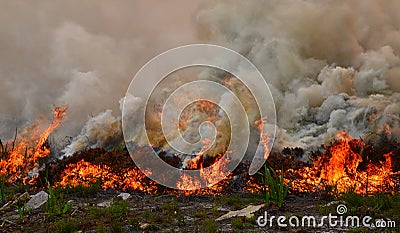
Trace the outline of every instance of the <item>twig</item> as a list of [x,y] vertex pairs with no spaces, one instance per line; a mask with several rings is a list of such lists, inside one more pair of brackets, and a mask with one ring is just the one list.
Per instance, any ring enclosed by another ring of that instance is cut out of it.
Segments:
[[7,219],[4,219],[2,225],[1,223],[0,227],[4,227],[4,226],[6,222],[14,225],[18,225],[17,224]]
[[15,130],[15,135],[12,145],[12,151],[14,151],[15,144],[17,137],[17,126]]
[[29,199],[30,196],[28,192],[24,192],[26,193],[21,194],[19,197],[14,200],[12,200],[8,202],[0,208],[0,212],[1,211],[8,208],[8,207],[13,205],[17,203],[19,201],[25,199]]

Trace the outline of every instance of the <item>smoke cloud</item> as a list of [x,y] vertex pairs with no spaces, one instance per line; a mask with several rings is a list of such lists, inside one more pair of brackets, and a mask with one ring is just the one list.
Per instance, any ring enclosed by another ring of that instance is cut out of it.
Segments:
[[[11,137],[14,126],[20,126],[41,116],[50,117],[50,110],[54,105],[69,104],[68,118],[57,133],[63,136],[76,136],[64,152],[68,154],[87,146],[103,145],[104,138],[110,138],[109,133],[121,137],[119,132],[111,130],[96,130],[96,126],[108,129],[107,122],[120,130],[118,102],[124,94],[133,76],[146,61],[163,51],[176,46],[199,42],[207,42],[228,47],[244,55],[257,66],[270,86],[277,110],[278,128],[276,143],[278,149],[287,146],[298,146],[306,148],[330,141],[338,131],[345,129],[354,137],[364,137],[382,131],[386,126],[390,127],[393,135],[400,137],[400,7],[398,0],[254,0],[250,1],[230,0],[208,1],[199,11],[200,0],[187,2],[177,1],[98,1],[94,4],[87,2],[57,2],[44,0],[39,3],[5,1],[2,5],[0,17],[0,46],[2,53],[0,60],[0,107],[0,138]],[[132,112],[142,107],[142,100],[128,95],[127,99],[138,106],[132,106]],[[224,78],[210,72],[199,76],[209,79]],[[143,140],[141,128],[128,137]]]
[[390,126],[393,134],[399,137],[399,116],[400,104],[399,100],[400,70],[400,17],[398,13],[400,6],[399,1],[357,0],[322,1],[306,0],[282,0],[228,1],[211,1],[208,6],[199,12],[197,19],[199,37],[233,49],[248,57],[260,70],[269,84],[276,103],[279,128],[277,138],[277,146],[296,146],[307,147],[330,141],[337,131],[345,129],[354,137],[365,137],[369,134],[382,131],[386,125]]
[[23,1],[25,2],[2,1],[0,12],[0,48],[2,52],[0,58],[0,139],[12,139],[16,126],[21,130],[27,124],[37,122],[40,117],[46,125],[51,121],[53,107],[57,105],[69,105],[69,111],[66,119],[56,132],[59,137],[78,135],[86,121],[110,108],[116,116],[120,115],[118,102],[124,95],[133,76],[142,65],[154,56],[167,49],[180,45],[196,42],[194,24],[195,13],[200,1],[196,0],[189,3],[175,0],[161,1],[152,0],[118,1],[78,1],[58,2],[47,0],[36,2]]

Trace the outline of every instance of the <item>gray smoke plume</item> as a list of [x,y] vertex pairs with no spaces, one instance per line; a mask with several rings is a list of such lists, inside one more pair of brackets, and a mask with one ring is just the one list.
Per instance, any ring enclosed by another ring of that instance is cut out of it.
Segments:
[[260,70],[269,84],[276,103],[279,127],[276,144],[278,148],[282,146],[296,146],[307,147],[330,141],[337,131],[345,129],[354,137],[365,137],[369,134],[381,131],[387,125],[391,128],[393,135],[400,136],[399,124],[400,120],[400,88],[400,17],[398,13],[400,6],[399,1],[357,0],[324,1],[302,0],[275,0],[229,1],[211,1],[208,6],[199,12],[197,19],[199,34],[202,38],[236,50],[250,59]]
[[[364,137],[381,131],[388,125],[394,135],[400,138],[400,14],[400,3],[396,0],[254,0],[250,1],[232,0],[209,1],[196,13],[200,1],[144,1],[98,1],[93,5],[86,2],[62,2],[46,1],[27,3],[4,1],[0,10],[1,46],[2,54],[0,61],[0,107],[0,137],[11,137],[15,125],[19,126],[42,115],[49,116],[52,105],[69,104],[68,120],[58,130],[59,135],[76,136],[64,152],[70,154],[87,146],[103,145],[104,138],[111,132],[120,137],[117,131],[95,130],[96,126],[108,128],[102,121],[107,122],[120,129],[118,104],[135,72],[147,61],[159,53],[175,46],[202,41],[225,46],[239,52],[253,62],[264,76],[269,85],[277,107],[278,131],[276,143],[278,149],[287,146],[309,147],[330,141],[338,131],[345,129],[354,137]],[[132,111],[142,107],[142,101],[132,96],[128,96],[129,101],[139,106],[132,106]],[[138,128],[128,137],[143,141],[142,129]],[[208,79],[219,79],[208,73]],[[81,131],[81,129],[90,116],[96,116],[89,120]],[[111,115],[106,109],[112,109],[115,116]]]
[[21,131],[26,124],[35,123],[42,117],[45,125],[51,123],[52,109],[57,105],[69,105],[67,118],[55,133],[60,137],[78,135],[86,121],[107,109],[112,109],[115,116],[120,115],[118,102],[124,95],[133,76],[142,65],[154,56],[167,49],[183,44],[195,43],[194,19],[199,0],[188,2],[177,1],[137,0],[133,1],[123,0],[110,2],[102,0],[93,2],[81,1],[67,1],[63,2],[47,0],[18,2],[5,0],[1,2],[0,15],[0,138],[4,140],[12,138],[16,127]]

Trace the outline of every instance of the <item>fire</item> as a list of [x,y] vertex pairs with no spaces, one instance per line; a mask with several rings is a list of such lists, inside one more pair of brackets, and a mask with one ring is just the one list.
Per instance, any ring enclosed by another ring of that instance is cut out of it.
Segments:
[[43,147],[44,144],[49,136],[53,130],[57,128],[61,123],[63,119],[67,112],[67,107],[56,107],[53,111],[54,120],[53,121],[50,125],[42,134],[36,146],[35,151],[33,158],[36,163],[37,158],[42,158],[47,156],[50,154],[50,150],[47,148]]
[[[199,169],[199,175],[198,180],[188,175],[183,171],[181,176],[177,182],[177,187],[180,189],[188,190],[183,193],[186,195],[190,195],[195,193],[200,194],[211,194],[216,193],[223,190],[223,186],[219,185],[218,182],[221,176],[222,177],[226,178],[229,174],[226,166],[229,162],[231,160],[227,157],[230,153],[226,152],[226,156],[218,155],[212,158],[214,160],[211,167],[207,165],[204,159],[206,155],[203,153],[201,151],[197,157],[190,161],[189,165],[189,169]],[[202,184],[206,184],[207,188],[202,190],[194,190]],[[204,148],[209,144],[205,144]],[[212,157],[206,157],[210,159]]]
[[[311,167],[304,167],[298,170],[289,169],[287,173],[296,177],[292,185],[293,189],[301,192],[314,191],[320,190],[327,186],[334,187],[339,193],[351,190],[360,194],[370,194],[380,192],[388,192],[394,189],[396,185],[393,176],[399,174],[393,171],[392,160],[393,152],[382,155],[385,160],[373,163],[367,158],[368,150],[374,150],[365,145],[362,140],[352,139],[345,131],[337,134],[338,140],[332,146],[326,147],[325,151],[316,159]],[[367,164],[363,169],[362,164]]]
[[87,187],[96,182],[101,182],[101,189],[115,189],[139,191],[150,193],[156,193],[157,187],[154,182],[144,180],[148,178],[137,168],[124,168],[118,171],[105,164],[94,164],[83,159],[75,163],[68,164],[60,176],[60,181],[56,182],[55,186],[60,186],[64,187],[68,186],[72,187],[76,187],[80,185]]
[[261,119],[254,122],[253,125],[258,129],[260,136],[260,143],[264,148],[264,158],[265,160],[268,159],[269,153],[270,155],[270,150],[268,145],[270,138],[271,137],[267,134],[264,134],[263,131],[264,126],[267,121],[267,119],[265,118],[261,118]]
[[[34,132],[30,138],[22,137],[15,138],[11,151],[6,150],[2,151],[2,158],[0,161],[0,175],[5,175],[7,182],[13,183],[21,179],[25,183],[29,183],[32,179],[27,174],[37,167],[37,162],[39,158],[44,158],[50,154],[50,150],[44,146],[45,143],[52,131],[59,126],[63,119],[67,111],[67,107],[56,107],[53,112],[54,118],[53,122],[50,125],[38,138]],[[33,127],[35,129],[37,128]]]
[[193,194],[195,191],[195,187],[199,187],[201,185],[200,180],[196,179],[194,179],[190,176],[183,172],[180,178],[177,183],[177,188],[181,190],[188,190],[184,192],[186,195]]
[[[362,160],[361,155],[354,153],[351,149],[349,144],[352,139],[351,137],[347,136],[345,131],[344,131],[337,134],[337,137],[341,143],[334,145],[328,149],[331,157],[328,163],[324,163],[323,158],[319,162],[323,163],[318,167],[322,167],[321,178],[327,180],[329,184],[333,184],[337,183],[340,179],[345,178],[354,174],[356,174],[357,167]],[[360,141],[356,143],[361,143]]]

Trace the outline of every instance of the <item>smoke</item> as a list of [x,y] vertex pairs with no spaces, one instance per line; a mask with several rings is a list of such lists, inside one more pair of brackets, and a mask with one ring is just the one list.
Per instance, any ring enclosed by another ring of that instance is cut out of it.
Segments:
[[[245,56],[257,66],[270,86],[277,108],[278,132],[276,143],[278,149],[287,146],[298,146],[306,148],[330,141],[336,132],[346,129],[352,137],[361,137],[380,132],[388,125],[395,136],[400,137],[400,15],[400,3],[395,0],[254,0],[250,1],[230,0],[210,1],[197,11],[200,0],[187,2],[146,0],[110,2],[106,1],[86,2],[57,2],[44,0],[36,3],[7,1],[2,4],[0,19],[0,46],[2,53],[0,60],[0,138],[11,138],[15,128],[43,117],[50,120],[52,108],[56,105],[69,105],[69,112],[66,120],[56,133],[61,136],[75,136],[71,144],[63,151],[68,155],[87,146],[104,145],[121,137],[118,102],[124,94],[133,76],[144,63],[161,52],[176,46],[203,41],[228,47]],[[125,100],[132,102],[132,108],[126,112],[134,112],[143,107],[143,101],[133,96],[127,96]],[[205,72],[199,75],[199,79],[217,80],[223,78],[220,73]],[[134,128],[128,139],[144,141],[143,129]],[[241,95],[240,87],[234,90],[235,94]],[[248,113],[257,112],[249,108]]]
[[278,0],[232,1],[219,0],[210,2],[208,6],[199,12],[197,19],[199,37],[233,49],[248,57],[260,70],[269,84],[276,103],[278,124],[277,147],[294,146],[308,147],[326,142],[332,139],[336,132],[345,129],[354,137],[365,137],[369,134],[382,131],[386,124],[391,127],[394,135],[399,137],[399,114],[400,104],[399,100],[400,70],[400,17],[397,13],[400,9],[399,1],[357,0],[324,1],[304,0]]
[[16,126],[20,132],[26,124],[34,123],[40,118],[44,118],[43,124],[51,123],[51,112],[55,105],[69,105],[68,117],[56,132],[59,137],[78,135],[87,120],[108,109],[112,109],[115,115],[120,115],[118,102],[124,95],[133,76],[142,65],[154,56],[167,49],[183,44],[196,42],[193,21],[199,1],[184,2],[172,0],[166,1],[147,0],[97,1],[78,1],[58,2],[47,0],[36,2],[24,2],[2,1],[0,12],[0,46],[1,50],[0,65],[0,138],[4,140],[12,137]]

